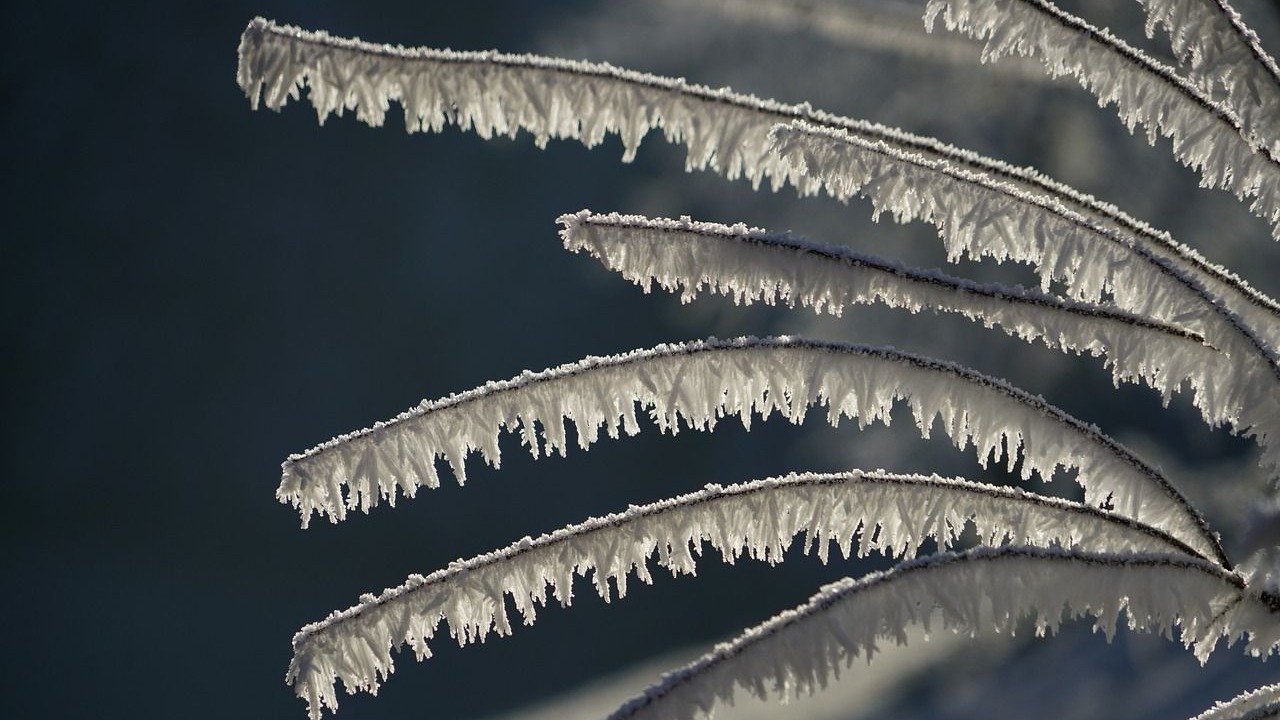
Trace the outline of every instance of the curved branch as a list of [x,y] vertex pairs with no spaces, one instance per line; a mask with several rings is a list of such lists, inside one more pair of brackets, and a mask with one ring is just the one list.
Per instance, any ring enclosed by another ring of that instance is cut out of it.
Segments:
[[[652,129],[661,129],[668,140],[687,146],[686,170],[709,168],[731,179],[746,176],[756,187],[767,178],[775,190],[791,181],[802,191],[812,191],[811,183],[769,152],[768,132],[776,123],[800,120],[844,131],[908,152],[943,161],[997,178],[1024,190],[1061,203],[1128,238],[1119,248],[1135,243],[1198,278],[1233,311],[1272,342],[1280,342],[1280,306],[1230,272],[1203,259],[1197,252],[1111,206],[1040,174],[897,129],[814,110],[806,104],[792,105],[609,66],[528,55],[404,48],[333,37],[323,32],[309,32],[257,18],[248,25],[240,43],[238,81],[255,109],[260,103],[277,110],[309,86],[309,99],[321,119],[351,108],[359,120],[378,127],[383,123],[391,100],[401,102],[408,130],[441,130],[447,123],[474,130],[483,137],[531,132],[540,147],[552,138],[572,138],[594,147],[609,133],[619,134],[624,146],[624,161],[633,157],[642,139]],[[1063,279],[1074,298],[1095,301],[1098,283],[1077,284],[1073,278],[1098,276],[1111,285],[1138,285],[1121,263],[1116,270],[1075,244],[1055,244],[1050,237],[1051,251],[1024,253],[1019,259],[1037,264],[1045,276]]]
[[1213,707],[1196,716],[1190,720],[1263,720],[1269,718],[1280,717],[1280,683],[1261,687],[1249,692],[1242,693],[1228,701],[1216,703]]
[[804,604],[751,629],[690,664],[668,675],[610,715],[610,720],[650,717],[680,720],[709,717],[717,704],[731,702],[739,687],[758,697],[815,692],[860,655],[871,660],[881,639],[905,643],[904,627],[920,624],[929,631],[934,613],[940,611],[943,628],[970,635],[993,629],[1013,634],[1022,618],[1034,617],[1037,634],[1054,633],[1064,619],[1091,617],[1110,640],[1123,613],[1130,628],[1171,635],[1180,627],[1180,641],[1204,661],[1222,636],[1230,641],[1249,633],[1249,651],[1267,656],[1280,644],[1280,624],[1274,604],[1247,595],[1240,578],[1209,563],[1175,556],[1140,556],[1008,547],[984,548],[908,561],[889,571],[830,584]]
[[665,290],[680,292],[682,302],[690,302],[704,289],[734,298],[735,303],[796,304],[839,316],[846,306],[883,302],[889,307],[957,313],[1030,342],[1038,340],[1062,352],[1085,352],[1106,358],[1115,382],[1143,382],[1159,391],[1165,403],[1189,379],[1195,403],[1211,426],[1220,426],[1237,417],[1239,410],[1217,404],[1230,397],[1230,377],[1220,372],[1221,354],[1190,331],[1105,307],[1066,300],[1014,286],[986,285],[850,251],[842,247],[818,244],[787,234],[778,234],[742,225],[729,226],[682,218],[677,220],[584,212],[559,217],[565,248],[585,252],[649,292],[654,281]]
[[1220,92],[1259,142],[1269,145],[1273,151],[1280,151],[1280,70],[1275,61],[1262,47],[1256,34],[1244,22],[1237,11],[1225,0],[1138,0],[1147,14],[1146,32],[1150,38],[1158,25],[1168,34],[1173,51],[1188,68],[1191,77],[1207,90]]
[[1144,553],[1161,552],[1196,556],[1189,547],[1159,530],[1089,506],[1005,488],[944,478],[855,471],[846,473],[790,475],[726,487],[717,486],[578,524],[449,566],[426,577],[417,576],[377,597],[366,595],[359,604],[302,629],[294,638],[294,655],[287,677],[299,695],[309,701],[312,718],[325,707],[336,710],[335,684],[339,679],[349,691],[374,691],[393,670],[392,651],[403,643],[411,644],[420,660],[431,655],[428,646],[442,620],[448,624],[450,635],[463,644],[483,641],[491,632],[506,636],[513,630],[505,605],[508,594],[526,625],[534,624],[537,607],[557,598],[564,606],[571,603],[573,577],[594,571],[594,588],[607,603],[611,598],[610,580],[624,598],[630,573],[651,584],[650,558],[676,575],[696,573],[696,560],[707,542],[730,564],[745,554],[777,565],[796,537],[803,534],[802,551],[813,551],[824,564],[833,542],[847,558],[876,551],[897,557],[915,554],[927,539],[952,548],[970,521],[983,541]]
[[475,449],[494,467],[500,462],[499,437],[502,429],[519,430],[534,456],[566,451],[565,417],[575,422],[579,447],[587,449],[602,428],[612,437],[639,432],[635,405],[647,408],[660,430],[675,433],[682,422],[690,428],[712,429],[719,420],[736,414],[748,428],[754,413],[766,417],[775,411],[796,424],[803,421],[810,405],[826,404],[828,422],[835,427],[844,416],[862,425],[888,419],[897,398],[907,400],[922,436],[928,438],[936,418],[958,449],[973,445],[980,463],[1007,453],[1011,469],[1020,459],[1022,475],[1051,479],[1058,467],[1075,468],[1088,505],[1111,503],[1117,511],[1170,533],[1206,557],[1225,563],[1225,555],[1195,508],[1156,470],[1105,435],[1041,399],[965,367],[891,349],[784,338],[684,343],[585,360],[428,402],[374,427],[339,437],[286,460],[277,497],[299,508],[305,526],[314,511],[341,521],[349,508],[370,509],[383,497],[393,500],[398,488],[411,497],[419,486],[438,487],[435,459],[445,457],[460,483],[465,480],[464,458]]

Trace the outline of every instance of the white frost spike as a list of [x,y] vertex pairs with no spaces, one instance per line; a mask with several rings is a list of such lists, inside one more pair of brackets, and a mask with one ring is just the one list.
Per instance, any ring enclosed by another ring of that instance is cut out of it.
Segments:
[[[744,176],[757,186],[767,178],[775,190],[790,180],[811,191],[810,183],[767,150],[769,130],[777,123],[802,120],[992,176],[1032,194],[1054,200],[1119,233],[1196,278],[1267,339],[1280,342],[1280,306],[1231,273],[1203,259],[1197,252],[1111,206],[1026,168],[1021,168],[897,129],[814,110],[806,104],[792,105],[608,66],[536,56],[403,48],[332,37],[322,32],[309,32],[257,18],[246,29],[240,43],[238,81],[253,105],[278,109],[309,85],[309,99],[322,121],[329,115],[353,108],[359,120],[381,126],[392,100],[403,105],[408,130],[439,130],[450,123],[487,137],[527,130],[541,146],[550,138],[573,138],[593,147],[608,133],[619,134],[628,160],[650,129],[660,129],[669,141],[687,146],[686,169],[711,169],[731,179]],[[1141,288],[1143,279],[1125,275],[1132,264],[1108,262],[1124,249],[1099,254],[1083,244],[1044,239],[1049,251],[1029,247],[1017,256],[1050,274],[1105,278],[1108,283]],[[1079,300],[1094,301],[1092,286],[1069,283],[1066,290]]]
[[1280,159],[1267,147],[1253,141],[1238,117],[1171,69],[1108,33],[1060,10],[1047,0],[930,0],[925,13],[925,24],[931,28],[940,14],[948,30],[959,30],[986,42],[983,58],[992,60],[1011,55],[1039,57],[1052,76],[1072,75],[1104,105],[1114,103],[1123,122],[1131,132],[1137,124],[1145,126],[1148,140],[1153,144],[1160,135],[1171,138],[1173,153],[1182,163],[1200,173],[1202,186],[1226,189],[1248,205],[1251,211],[1271,224],[1273,236],[1280,240]]
[[1091,550],[1191,553],[1190,549],[1156,529],[1084,505],[1005,488],[944,478],[855,471],[836,474],[796,474],[726,487],[715,487],[581,523],[462,562],[381,593],[302,630],[294,637],[294,657],[287,675],[299,696],[309,700],[311,717],[318,718],[324,707],[337,710],[336,680],[349,690],[374,692],[393,669],[392,651],[402,644],[411,644],[420,659],[431,655],[427,646],[443,619],[459,644],[482,642],[491,631],[504,636],[513,630],[505,605],[508,594],[526,626],[534,623],[537,606],[547,604],[553,595],[564,605],[571,603],[573,577],[594,571],[594,588],[607,603],[611,597],[611,580],[619,598],[626,595],[629,575],[650,584],[650,559],[676,575],[696,573],[696,561],[708,543],[730,564],[743,555],[777,564],[798,535],[803,535],[802,551],[816,553],[825,564],[832,543],[847,557],[881,551],[892,556],[914,555],[925,540],[934,539],[942,547],[953,547],[970,522],[983,542],[1075,546]]
[[444,456],[461,483],[464,479],[464,459],[474,449],[496,467],[501,429],[520,431],[533,454],[549,454],[565,451],[568,442],[564,418],[574,421],[579,447],[588,448],[602,428],[612,437],[639,432],[636,405],[648,410],[660,430],[675,433],[681,426],[711,430],[720,419],[737,415],[748,428],[753,416],[767,417],[774,411],[795,423],[801,423],[811,405],[827,405],[827,421],[836,426],[842,418],[856,419],[860,427],[888,419],[896,400],[906,399],[922,436],[928,438],[936,420],[959,449],[972,445],[981,464],[1007,451],[1010,465],[1020,458],[1022,476],[1051,479],[1058,468],[1075,468],[1088,505],[1112,504],[1118,512],[1168,532],[1204,556],[1227,562],[1201,517],[1162,475],[1105,435],[1036,397],[965,367],[890,349],[785,338],[678,343],[609,357],[593,357],[538,373],[530,373],[421,405],[388,422],[332,440],[286,461],[276,497],[299,508],[305,525],[313,511],[341,521],[350,507],[366,510],[401,490],[411,496],[419,485],[437,486],[435,459]]
[[1252,691],[1243,693],[1228,701],[1216,703],[1214,707],[1196,716],[1191,720],[1262,720],[1262,718],[1272,718],[1280,715],[1280,684],[1264,686]]
[[839,316],[846,306],[879,302],[916,312],[925,309],[956,313],[1029,341],[1037,340],[1064,352],[1083,352],[1106,357],[1115,382],[1143,382],[1158,390],[1166,404],[1184,381],[1190,381],[1198,408],[1212,427],[1227,424],[1239,415],[1240,407],[1223,404],[1231,400],[1230,379],[1220,372],[1221,354],[1185,330],[1100,306],[1069,301],[1016,286],[983,285],[930,270],[912,268],[887,260],[739,224],[731,226],[683,218],[676,220],[617,214],[596,214],[586,210],[559,218],[562,240],[569,251],[585,251],[649,292],[654,282],[690,303],[703,289],[731,297],[739,304],[756,303],[798,305]]
[[1236,10],[1224,0],[1138,0],[1147,13],[1147,34],[1150,38],[1158,25],[1168,34],[1174,52],[1188,68],[1191,77],[1204,87],[1225,96],[1224,102],[1240,116],[1246,128],[1274,151],[1280,151],[1280,71],[1275,61],[1262,47],[1254,31],[1247,26]]
[[[1262,465],[1274,471],[1280,468],[1280,359],[1272,346],[1262,341],[1197,281],[1164,260],[1154,256],[1053,201],[946,163],[907,153],[840,131],[799,123],[777,126],[773,134],[777,154],[821,183],[831,195],[844,201],[858,193],[871,199],[877,216],[888,211],[898,222],[920,219],[936,226],[950,256],[990,256],[1000,260],[1040,255],[1043,289],[1047,289],[1052,277],[1063,277],[1078,289],[1073,294],[1095,299],[1108,293],[1116,305],[1136,314],[1187,328],[1204,336],[1208,343],[1223,351],[1209,371],[1225,375],[1230,397],[1205,401],[1212,407],[1239,409],[1231,422],[1234,432],[1255,438],[1263,450]],[[1074,266],[1076,257],[1093,256],[1089,266]],[[1058,254],[1061,248],[1075,246],[1076,252]],[[1131,266],[1121,274],[1114,269],[1126,264]],[[1129,282],[1116,282],[1123,275]]]
[[870,661],[884,640],[905,644],[904,628],[918,624],[930,632],[933,615],[940,612],[943,629],[970,635],[991,630],[1013,634],[1023,618],[1034,617],[1037,634],[1055,633],[1064,619],[1095,618],[1094,627],[1111,639],[1122,616],[1130,629],[1178,636],[1203,662],[1222,636],[1231,641],[1248,634],[1250,653],[1269,656],[1280,642],[1276,605],[1245,595],[1240,579],[1216,565],[1179,556],[1115,554],[1008,547],[932,556],[903,563],[890,571],[830,584],[804,604],[771,619],[681,669],[671,673],[614,712],[609,719],[655,718],[689,720],[710,718],[719,704],[731,704],[739,687],[756,697],[789,697],[816,692],[861,656]]

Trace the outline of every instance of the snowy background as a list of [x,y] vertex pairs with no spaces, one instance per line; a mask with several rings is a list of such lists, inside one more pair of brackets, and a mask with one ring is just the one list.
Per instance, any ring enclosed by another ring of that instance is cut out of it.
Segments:
[[[956,359],[1041,394],[1161,464],[1232,542],[1258,477],[1249,445],[1204,427],[1184,397],[1165,410],[1150,390],[1113,387],[1097,361],[1064,357],[952,319],[865,308],[836,319],[643,293],[588,259],[561,250],[553,218],[581,207],[762,225],[934,267],[944,258],[931,228],[870,223],[866,204],[757,193],[708,173],[683,173],[683,152],[654,139],[625,167],[616,138],[593,151],[562,141],[541,152],[527,139],[488,141],[456,131],[406,137],[397,118],[377,131],[343,117],[320,127],[304,106],[253,114],[234,82],[237,37],[254,14],[347,36],[412,45],[536,52],[605,61],[895,125],[1043,171],[1154,223],[1274,296],[1280,292],[1280,250],[1261,223],[1225,193],[1197,190],[1194,175],[1136,137],[1076,86],[1045,81],[1022,64],[984,68],[964,62],[965,43],[903,40],[889,51],[867,27],[900,28],[902,2],[844,0],[854,23],[761,20],[750,1],[308,3],[263,1],[171,6],[52,3],[10,10],[3,26],[4,231],[1,236],[7,375],[0,611],[7,617],[0,717],[302,717],[302,705],[282,682],[293,631],[359,596],[531,534],[682,491],[792,471],[874,467],[1002,480],[941,441],[920,442],[913,428],[792,427],[778,421],[669,438],[651,433],[536,463],[509,441],[502,472],[475,466],[467,489],[447,486],[393,509],[300,531],[295,513],[272,499],[282,458],[329,437],[393,415],[417,402],[532,369],[673,340],[787,332],[875,343]],[[538,626],[461,651],[442,642],[430,663],[403,662],[378,697],[345,698],[341,718],[561,717],[629,694],[696,651],[807,597],[823,582],[885,565],[795,559],[781,566],[705,564],[697,579],[662,579],[607,607],[584,590],[572,609],[540,612]],[[851,681],[809,707],[812,717],[1179,718],[1270,679],[1278,669],[1224,650],[1205,668],[1163,639],[1123,634],[1112,647],[1080,625],[1055,640],[937,638],[850,673]],[[1113,0],[1062,3],[1144,47],[1138,4]],[[1280,14],[1269,1],[1238,3],[1274,53],[1280,45]],[[956,273],[1030,283],[1027,269],[965,264]]]

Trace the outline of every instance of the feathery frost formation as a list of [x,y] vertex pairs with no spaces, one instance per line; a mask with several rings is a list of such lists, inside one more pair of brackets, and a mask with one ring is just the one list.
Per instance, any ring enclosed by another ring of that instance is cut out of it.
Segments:
[[493,467],[500,462],[499,437],[503,429],[518,433],[534,455],[565,452],[568,442],[565,418],[574,422],[579,448],[587,449],[603,428],[610,437],[640,432],[635,406],[646,409],[661,431],[677,432],[680,424],[710,431],[720,419],[737,415],[748,429],[754,414],[766,419],[772,412],[800,424],[811,405],[827,405],[827,421],[835,427],[843,417],[856,420],[860,427],[888,419],[896,400],[905,399],[923,437],[929,438],[935,419],[960,450],[972,445],[980,464],[1007,454],[1011,469],[1020,459],[1022,476],[1051,479],[1058,468],[1075,469],[1089,505],[1111,504],[1119,512],[1168,532],[1206,557],[1226,561],[1199,514],[1161,474],[1108,437],[1035,396],[965,367],[890,349],[784,338],[676,343],[609,357],[594,357],[538,373],[527,372],[515,378],[419,405],[390,421],[334,439],[286,461],[276,497],[299,508],[305,525],[314,511],[341,521],[349,508],[366,510],[401,491],[411,498],[419,486],[438,487],[435,459],[445,458],[460,483],[465,481],[464,459],[475,449]]
[[1262,48],[1255,33],[1244,24],[1238,13],[1223,0],[1138,0],[1147,14],[1146,33],[1151,38],[1157,26],[1162,28],[1169,37],[1173,51],[1203,90],[1216,93],[1240,118],[1255,140],[1276,152],[1280,151],[1280,69],[1273,58]]
[[[1251,556],[1248,574],[1235,570],[1198,512],[1161,474],[1108,437],[1041,399],[964,367],[891,349],[784,338],[682,343],[585,360],[423,403],[387,422],[331,440],[285,461],[277,498],[299,509],[305,527],[316,512],[333,520],[439,483],[438,459],[463,483],[470,453],[497,467],[503,431],[518,433],[534,457],[567,452],[571,419],[578,446],[639,431],[643,412],[665,433],[778,414],[799,424],[813,405],[826,406],[827,422],[888,423],[893,405],[904,399],[926,439],[937,422],[959,449],[972,445],[980,463],[1004,459],[1025,478],[1075,470],[1084,504],[959,480],[872,472],[792,475],[691,493],[575,525],[418,576],[300,630],[287,677],[315,719],[337,706],[337,685],[373,693],[394,669],[393,653],[406,644],[423,660],[442,625],[462,645],[513,632],[507,596],[526,625],[553,598],[568,606],[575,577],[589,575],[603,600],[625,596],[629,577],[652,583],[651,559],[674,575],[693,574],[707,543],[730,564],[745,556],[777,564],[795,540],[826,563],[833,544],[844,555],[914,556],[926,542],[953,549],[968,527],[992,547],[911,560],[885,573],[840,582],[668,676],[613,716],[703,717],[742,688],[758,696],[813,692],[858,657],[871,658],[882,639],[905,643],[905,626],[936,622],[953,632],[1012,631],[1029,615],[1038,633],[1055,632],[1064,619],[1090,617],[1109,640],[1123,614],[1129,627],[1176,635],[1203,661],[1222,638],[1249,637],[1247,651],[1265,657],[1280,647],[1280,597],[1271,594],[1270,556]],[[528,55],[406,48],[333,37],[256,18],[240,38],[238,80],[253,107],[280,108],[306,91],[321,121],[348,111],[377,127],[397,101],[411,133],[457,125],[487,138],[529,131],[539,146],[559,137],[594,145],[618,133],[628,162],[651,129],[687,147],[686,167],[846,199],[859,193],[900,222],[919,219],[936,225],[950,257],[1011,259],[1037,266],[1042,292],[975,283],[740,225],[582,213],[561,217],[565,248],[587,252],[647,290],[655,283],[688,301],[705,289],[748,302],[797,304],[836,314],[857,302],[953,312],[1049,347],[1104,356],[1116,380],[1142,380],[1167,399],[1187,382],[1206,421],[1258,439],[1266,466],[1280,468],[1280,305],[1183,245],[1115,208],[1037,173],[893,128],[612,66]],[[1280,72],[1225,0],[1144,0],[1149,31],[1163,25],[1194,76],[1192,81],[1045,0],[930,0],[924,17],[981,41],[983,59],[1039,58],[1052,78],[1072,76],[1152,140],[1167,135],[1179,160],[1200,172],[1202,185],[1227,188],[1280,231]],[[1201,719],[1278,717],[1280,696],[1272,685],[1209,710]],[[1060,280],[1071,301],[1046,294]]]
[[619,598],[626,596],[629,575],[651,584],[650,558],[675,575],[696,574],[696,561],[708,543],[730,564],[743,555],[777,564],[798,535],[803,537],[800,548],[826,562],[832,543],[846,558],[879,552],[898,557],[915,554],[927,539],[952,548],[970,522],[982,541],[1142,553],[1191,553],[1190,549],[1160,531],[1084,505],[1005,488],[944,478],[855,471],[836,474],[799,474],[725,487],[717,486],[578,524],[449,566],[426,577],[416,576],[376,597],[366,594],[359,604],[303,629],[294,639],[295,654],[288,676],[299,696],[309,701],[311,716],[318,718],[323,707],[337,710],[336,683],[340,679],[348,691],[374,691],[394,669],[392,652],[403,643],[412,646],[420,660],[430,656],[429,644],[442,620],[459,644],[481,642],[491,633],[508,636],[513,628],[505,606],[508,594],[525,625],[534,623],[537,607],[556,597],[563,605],[571,604],[573,578],[593,572],[593,586],[606,603],[612,598],[611,581]]
[[[651,129],[660,129],[669,141],[687,146],[686,170],[710,169],[733,179],[745,175],[757,188],[766,178],[776,191],[789,181],[804,193],[816,188],[770,151],[769,134],[775,123],[802,120],[937,161],[943,161],[1008,182],[1025,193],[1057,201],[1105,226],[1114,227],[1135,244],[1198,279],[1272,343],[1280,342],[1280,306],[1230,272],[1205,260],[1195,251],[1111,206],[1026,168],[1021,168],[901,130],[812,110],[807,104],[793,105],[598,64],[527,55],[404,48],[333,37],[256,18],[247,27],[240,42],[238,80],[254,108],[260,103],[277,110],[309,86],[309,98],[322,123],[329,115],[355,109],[358,120],[380,127],[393,100],[403,105],[407,130],[440,130],[449,123],[487,137],[529,131],[541,147],[551,138],[577,139],[591,148],[609,133],[619,134],[628,161]],[[1045,237],[1040,241],[1052,249],[1045,255],[1036,244],[1016,255],[1017,260],[1038,265],[1043,275],[1062,274],[1055,267],[1081,267],[1080,275],[1105,274],[1117,285],[1140,287],[1145,278],[1126,275],[1133,263],[1112,263],[1113,250],[1096,261],[1092,246]],[[1068,290],[1077,300],[1097,301],[1089,286],[1068,284]]]
[[[843,132],[797,122],[776,127],[773,136],[777,154],[823,185],[832,196],[844,200],[861,193],[871,199],[877,215],[888,212],[900,223],[919,218],[937,227],[950,256],[990,256],[999,260],[1038,257],[1046,290],[1052,275],[1074,287],[1073,295],[1096,299],[1108,294],[1117,306],[1139,315],[1178,325],[1200,333],[1223,354],[1209,370],[1225,375],[1228,389],[1222,397],[1211,397],[1204,385],[1196,388],[1205,418],[1228,418],[1234,432],[1255,438],[1263,450],[1262,464],[1269,469],[1280,469],[1280,416],[1280,359],[1274,350],[1197,282],[1166,262],[1120,240],[1057,203],[1021,191],[983,175],[911,154]],[[1126,265],[1127,282],[1119,282],[1117,268]],[[1060,248],[1078,246],[1077,252],[1057,254]],[[1072,263],[1079,257],[1089,257],[1088,265]]]
[[1222,321],[1185,275],[1132,246],[1116,235],[1050,200],[1022,192],[1019,188],[978,173],[836,129],[800,122],[775,127],[771,134],[775,153],[816,185],[843,202],[858,194],[870,200],[877,219],[886,212],[899,224],[919,219],[936,226],[951,262],[966,256],[1031,263],[1038,266],[1042,290],[1047,291],[1055,279],[1066,284],[1069,296],[1093,303],[1108,298],[1117,306],[1135,314],[1192,328],[1220,348],[1231,331],[1219,328]]
[[662,679],[613,713],[609,719],[653,718],[689,720],[710,718],[718,704],[731,703],[738,687],[758,697],[789,697],[818,691],[861,656],[870,660],[883,640],[906,644],[905,628],[918,624],[931,631],[936,611],[945,630],[972,635],[991,630],[1013,634],[1022,618],[1033,617],[1038,634],[1055,633],[1064,619],[1093,617],[1095,628],[1111,639],[1122,615],[1131,629],[1174,635],[1204,661],[1222,636],[1231,641],[1248,634],[1250,653],[1268,656],[1280,641],[1280,626],[1269,605],[1243,593],[1237,577],[1210,563],[1179,556],[1094,553],[1030,548],[980,548],[959,554],[942,554],[906,562],[887,572],[840,581],[824,587],[805,604],[777,616]]
[[924,21],[931,28],[940,14],[946,27],[986,41],[983,57],[989,60],[1011,55],[1038,56],[1052,76],[1072,75],[1103,104],[1115,104],[1120,117],[1130,131],[1137,125],[1144,125],[1152,145],[1161,134],[1170,138],[1174,156],[1201,175],[1201,186],[1225,189],[1249,204],[1251,211],[1271,224],[1273,236],[1280,240],[1280,161],[1270,148],[1253,142],[1238,117],[1174,71],[1110,34],[1060,10],[1046,0],[929,0]]
[[1085,352],[1106,358],[1115,382],[1143,382],[1156,389],[1166,403],[1186,379],[1197,389],[1195,402],[1213,427],[1232,421],[1240,409],[1210,403],[1231,397],[1229,377],[1218,371],[1221,353],[1182,329],[1104,307],[1065,300],[1017,286],[985,285],[863,254],[739,224],[731,226],[682,218],[677,220],[584,212],[559,217],[566,249],[586,252],[649,292],[654,282],[689,303],[704,289],[734,298],[734,302],[798,305],[839,316],[847,305],[878,303],[915,312],[928,309],[959,314],[1028,341],[1039,341],[1064,352]]
[[630,161],[647,132],[661,128],[670,140],[688,145],[687,169],[710,168],[734,179],[745,175],[755,187],[768,177],[776,190],[794,179],[767,151],[767,132],[775,122],[809,114],[808,106],[790,106],[612,66],[531,55],[396,47],[334,37],[322,32],[310,32],[256,18],[245,31],[240,46],[239,83],[256,109],[260,98],[268,108],[279,109],[290,99],[298,99],[304,85],[322,123],[329,115],[354,110],[358,119],[375,127],[383,124],[391,100],[401,103],[408,131],[440,131],[447,123],[472,130],[484,138],[529,131],[540,148],[553,138],[577,139],[592,148],[609,133],[617,133],[624,144],[624,161]]
[[1190,720],[1258,720],[1280,716],[1280,684],[1264,686],[1250,692],[1243,693],[1228,701],[1216,703],[1212,708],[1196,716]]

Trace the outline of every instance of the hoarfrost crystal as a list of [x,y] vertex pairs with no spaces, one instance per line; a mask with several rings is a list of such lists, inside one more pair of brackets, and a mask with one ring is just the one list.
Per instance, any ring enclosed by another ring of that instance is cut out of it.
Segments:
[[825,563],[833,543],[845,557],[881,552],[894,556],[913,556],[925,540],[934,539],[943,547],[953,547],[969,523],[985,542],[1120,550],[1193,554],[1184,544],[1153,528],[1083,505],[1004,488],[943,478],[856,471],[838,474],[799,474],[725,487],[709,486],[704,490],[598,518],[467,560],[424,577],[420,576],[307,627],[296,636],[289,677],[299,695],[309,700],[312,717],[318,717],[322,707],[336,708],[335,682],[340,679],[347,689],[373,692],[394,667],[391,652],[403,643],[413,646],[420,660],[430,656],[428,645],[442,619],[460,645],[482,641],[490,632],[508,636],[513,630],[504,599],[509,595],[526,626],[535,622],[537,606],[548,603],[548,591],[564,605],[571,603],[573,576],[592,573],[596,592],[608,603],[613,582],[618,598],[625,597],[629,575],[651,584],[650,558],[674,575],[695,574],[697,557],[708,543],[730,564],[743,555],[777,564],[799,535],[803,551],[813,551]]

